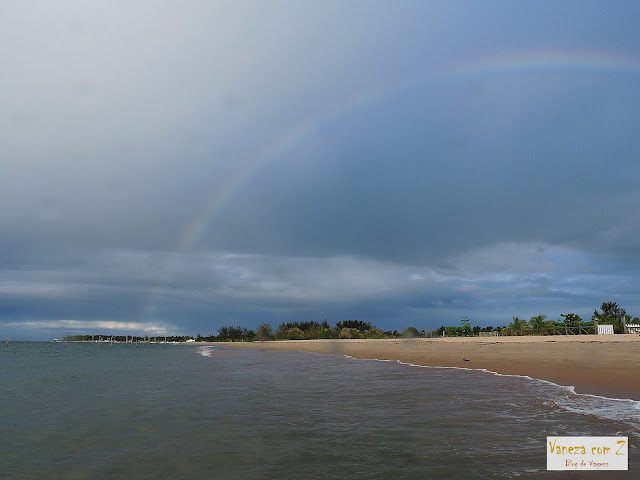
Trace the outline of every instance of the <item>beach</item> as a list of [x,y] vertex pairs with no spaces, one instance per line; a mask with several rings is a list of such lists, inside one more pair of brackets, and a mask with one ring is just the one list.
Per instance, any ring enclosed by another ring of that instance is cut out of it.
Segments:
[[348,355],[354,358],[392,360],[423,366],[484,369],[501,374],[527,376],[567,386],[574,386],[576,392],[610,397],[640,400],[640,335],[577,335],[569,336],[475,337],[463,338],[347,340],[297,340],[244,343],[223,343],[226,348],[248,348],[268,350],[296,350],[335,355]]

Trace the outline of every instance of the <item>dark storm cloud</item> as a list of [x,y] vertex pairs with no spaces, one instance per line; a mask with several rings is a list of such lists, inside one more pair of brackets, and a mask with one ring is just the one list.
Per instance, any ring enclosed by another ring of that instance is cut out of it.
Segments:
[[[368,105],[340,122],[324,145],[318,138],[309,151],[296,151],[291,158],[271,167],[269,179],[246,186],[241,197],[217,220],[223,225],[234,222],[242,228],[211,232],[211,238],[239,235],[226,240],[229,244],[238,242],[250,248],[297,248],[328,253],[338,251],[412,260],[430,260],[459,250],[502,241],[535,241],[572,242],[581,247],[608,251],[638,238],[638,225],[633,214],[638,205],[634,193],[638,170],[634,157],[639,148],[629,110],[640,111],[640,94],[631,98],[621,90],[603,92],[598,81],[576,89],[575,83],[583,83],[584,72],[563,73],[560,80],[557,74],[537,74],[535,83],[527,76],[510,80],[511,94],[506,96],[500,88],[486,88],[480,100],[470,98],[469,87],[477,79],[452,80],[452,84],[421,85],[374,106]],[[612,133],[611,121],[617,114],[625,118]],[[609,75],[598,72],[592,75],[613,81]],[[542,105],[535,89],[545,90]],[[298,162],[298,156],[314,158],[312,162]],[[502,113],[508,106],[514,108],[520,104],[516,112]],[[618,222],[624,223],[623,231],[616,231]],[[416,99],[419,89],[429,90]],[[249,219],[246,225],[234,219]],[[253,229],[261,235],[249,234]]]

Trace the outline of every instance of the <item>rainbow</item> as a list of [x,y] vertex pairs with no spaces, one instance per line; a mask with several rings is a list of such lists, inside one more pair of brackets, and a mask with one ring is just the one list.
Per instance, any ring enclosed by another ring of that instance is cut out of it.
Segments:
[[[202,209],[189,223],[178,239],[177,251],[182,253],[190,251],[208,228],[214,221],[216,214],[232,203],[235,196],[270,164],[317,133],[321,127],[336,121],[349,113],[375,103],[406,89],[430,82],[460,78],[514,73],[568,71],[617,73],[627,75],[638,75],[640,71],[640,58],[608,52],[556,51],[511,52],[477,59],[449,66],[438,70],[424,71],[400,82],[378,84],[371,88],[352,92],[350,96],[326,108],[314,116],[283,131],[253,155],[253,159],[249,162],[229,180],[223,188],[213,191]],[[163,289],[156,289],[149,294],[141,313],[146,319],[151,316]],[[171,268],[167,268],[168,282],[171,276]]]
[[585,53],[579,52],[547,51],[492,56],[433,72],[423,73],[403,82],[386,85],[380,85],[372,89],[354,92],[350,97],[310,119],[285,130],[257,153],[252,160],[227,183],[225,187],[213,192],[199,214],[190,222],[178,241],[178,251],[189,251],[211,223],[217,212],[232,202],[234,195],[260,173],[268,165],[316,133],[320,127],[337,120],[348,113],[373,103],[409,87],[441,79],[447,79],[513,72],[586,71],[618,72],[628,74],[640,74],[640,59],[608,53]]

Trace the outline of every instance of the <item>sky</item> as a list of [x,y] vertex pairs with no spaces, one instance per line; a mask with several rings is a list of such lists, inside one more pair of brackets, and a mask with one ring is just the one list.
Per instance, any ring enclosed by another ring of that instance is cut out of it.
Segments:
[[615,301],[634,317],[640,315],[640,7],[632,1],[325,1],[34,1],[0,0],[0,338],[47,340],[69,334],[215,334],[222,325],[240,325],[254,330],[261,323],[361,319],[386,330],[460,325],[463,315],[479,326],[508,325],[513,316],[580,314],[586,321],[602,302]]

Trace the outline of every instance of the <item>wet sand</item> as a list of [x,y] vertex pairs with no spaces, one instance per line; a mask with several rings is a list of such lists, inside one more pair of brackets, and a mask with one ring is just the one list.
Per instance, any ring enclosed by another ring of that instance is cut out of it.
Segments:
[[640,335],[612,335],[608,336],[580,335],[576,336],[443,338],[435,339],[331,340],[299,340],[244,343],[222,343],[227,348],[254,348],[268,350],[299,350],[326,354],[347,355],[357,358],[372,358],[401,361],[418,365],[485,369],[503,374],[526,375],[535,378],[547,380],[563,385],[574,386],[577,393],[586,393],[618,398],[640,399]]

